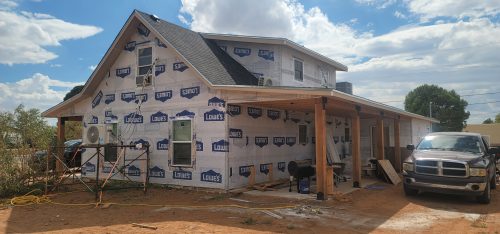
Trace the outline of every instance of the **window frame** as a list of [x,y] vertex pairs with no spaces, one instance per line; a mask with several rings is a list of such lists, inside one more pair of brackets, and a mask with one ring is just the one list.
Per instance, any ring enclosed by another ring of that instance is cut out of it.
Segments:
[[[146,77],[146,74],[140,74],[140,68],[149,66],[151,67],[151,71],[150,75],[151,79],[150,83],[145,85],[144,87],[149,86],[151,86],[153,82],[152,80],[154,76],[154,69],[153,65],[154,61],[154,46],[147,44],[145,45],[143,45],[137,48],[136,63],[137,65],[136,77],[143,76],[141,77]],[[140,60],[141,56],[140,55],[140,51],[148,48],[152,49],[151,50],[151,63],[147,65],[140,65]],[[137,87],[143,87],[141,86],[140,86],[136,84]]]
[[[306,145],[308,142],[308,128],[307,124],[298,124],[298,144]],[[305,128],[305,135],[303,139],[302,140],[301,142],[301,126],[304,126]]]
[[[304,82],[304,61],[302,59],[296,58],[294,56],[293,61],[294,76],[294,80],[300,82]],[[300,62],[301,64],[301,80],[298,80],[296,77],[296,75],[298,71],[295,66],[296,62]]]
[[[194,122],[193,119],[186,119],[182,118],[184,119],[175,119],[171,121],[171,125],[170,125],[172,130],[171,133],[171,141],[170,150],[172,151],[171,156],[171,162],[172,162],[171,166],[178,167],[192,167],[194,159],[193,148],[193,142],[196,142],[193,139],[194,128],[193,127]],[[191,126],[190,131],[190,136],[191,140],[187,141],[176,141],[175,138],[175,132],[174,123],[178,121],[189,121]],[[176,164],[175,161],[175,144],[190,144],[190,160],[189,164]]]

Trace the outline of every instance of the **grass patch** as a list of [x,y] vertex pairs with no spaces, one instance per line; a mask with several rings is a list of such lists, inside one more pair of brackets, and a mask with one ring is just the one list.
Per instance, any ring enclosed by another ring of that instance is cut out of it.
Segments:
[[480,215],[478,219],[474,220],[472,224],[471,225],[472,227],[479,228],[487,228],[487,226],[486,222],[487,216],[485,215]]

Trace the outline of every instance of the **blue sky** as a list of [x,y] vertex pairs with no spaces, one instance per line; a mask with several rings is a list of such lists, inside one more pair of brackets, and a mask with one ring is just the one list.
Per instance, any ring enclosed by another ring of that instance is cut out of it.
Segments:
[[315,0],[304,1],[278,0],[249,0],[147,1],[117,0],[113,1],[75,0],[0,0],[0,111],[10,111],[19,103],[44,109],[59,102],[67,91],[77,84],[85,82],[134,8],[154,14],[166,20],[196,31],[286,37],[349,66],[349,73],[338,73],[338,80],[353,82],[355,94],[369,98],[401,108],[407,92],[421,84],[431,83],[455,90],[471,103],[488,103],[471,105],[468,109],[472,114],[469,122],[477,123],[500,112],[500,86],[500,52],[500,27],[499,22],[500,0],[485,1],[457,0],[430,1],[426,0]]

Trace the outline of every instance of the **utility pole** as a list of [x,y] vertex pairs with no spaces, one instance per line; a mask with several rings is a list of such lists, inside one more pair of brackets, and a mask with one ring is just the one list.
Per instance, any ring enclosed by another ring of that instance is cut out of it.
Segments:
[[[432,101],[430,101],[429,104],[429,117],[432,118]],[[432,125],[432,120],[430,123],[430,132],[434,131],[431,129],[433,128]]]

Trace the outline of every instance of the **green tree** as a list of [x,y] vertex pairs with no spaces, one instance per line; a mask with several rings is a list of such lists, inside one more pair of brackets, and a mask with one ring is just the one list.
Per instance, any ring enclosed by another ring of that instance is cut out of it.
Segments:
[[495,118],[495,123],[500,123],[500,113],[498,113]]
[[440,122],[438,128],[439,131],[461,131],[466,125],[466,121],[471,114],[465,110],[468,104],[464,99],[461,99],[459,95],[453,90],[450,91],[435,85],[429,85],[425,84],[418,87],[408,93],[405,99],[405,110],[411,112],[429,117],[429,109],[432,109],[432,117],[438,119]]
[[79,93],[80,93],[84,86],[85,85],[78,85],[74,87],[65,95],[65,96],[63,100],[64,101],[65,101]]
[[489,118],[485,120],[484,119],[483,124],[493,124],[494,123],[492,119],[490,118]]
[[31,147],[42,148],[48,147],[50,143],[54,134],[55,129],[48,124],[41,115],[40,110],[33,108],[26,110],[22,104],[15,109],[13,114],[14,118],[14,123],[15,133],[19,139],[19,143],[23,145],[27,145]]

